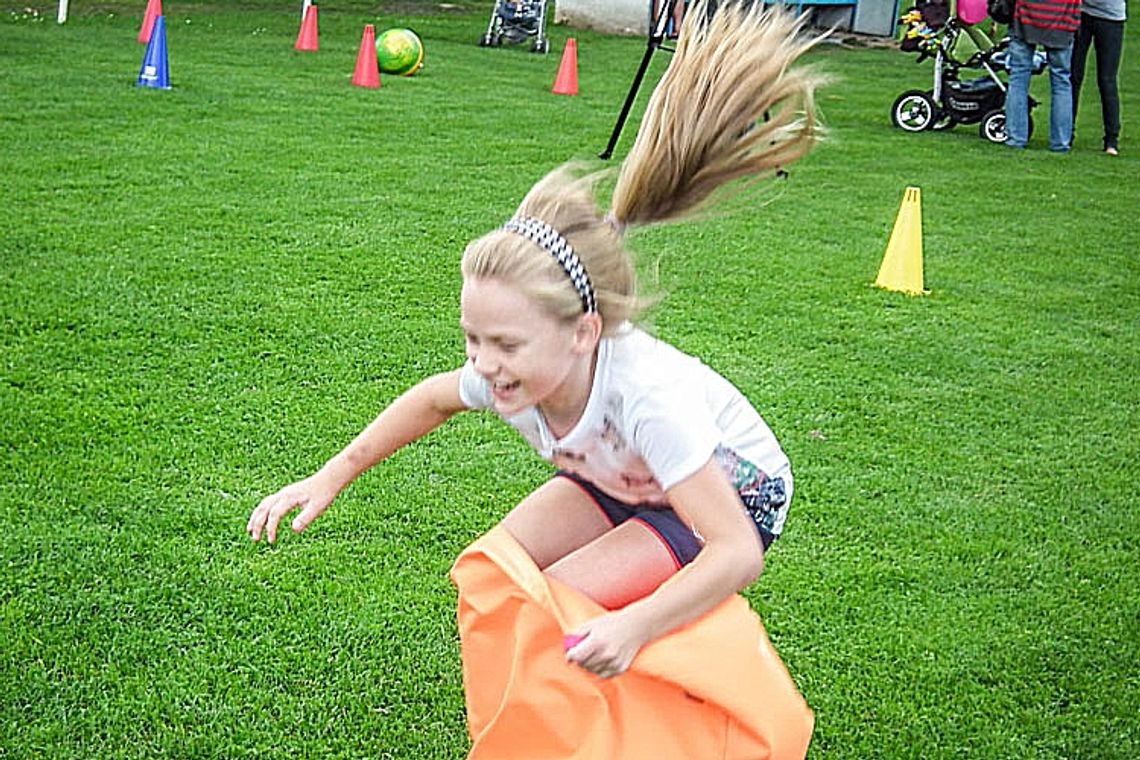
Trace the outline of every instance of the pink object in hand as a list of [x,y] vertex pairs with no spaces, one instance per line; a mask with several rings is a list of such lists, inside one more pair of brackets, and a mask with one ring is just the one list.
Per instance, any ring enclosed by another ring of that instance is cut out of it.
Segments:
[[564,652],[568,652],[572,648],[582,641],[585,637],[584,635],[572,634],[567,634],[563,636],[563,646]]

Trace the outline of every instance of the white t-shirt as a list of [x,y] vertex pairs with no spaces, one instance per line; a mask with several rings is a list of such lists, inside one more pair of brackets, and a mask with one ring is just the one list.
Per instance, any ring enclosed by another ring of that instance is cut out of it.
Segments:
[[[562,469],[577,473],[611,496],[630,504],[667,505],[666,491],[701,468],[715,454],[739,490],[748,484],[741,482],[741,472],[768,478],[782,478],[790,501],[792,483],[789,461],[766,423],[733,385],[700,361],[629,325],[612,337],[600,340],[592,388],[584,413],[574,428],[561,439],[554,438],[538,408],[532,407],[503,419],[515,428],[540,455]],[[468,361],[461,374],[460,398],[469,409],[492,409],[492,389]],[[771,532],[779,533],[785,511],[781,509]]]

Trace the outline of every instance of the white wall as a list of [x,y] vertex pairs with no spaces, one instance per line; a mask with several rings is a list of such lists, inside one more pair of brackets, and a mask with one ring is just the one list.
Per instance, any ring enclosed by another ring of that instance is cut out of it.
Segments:
[[642,35],[648,34],[649,0],[555,0],[553,19],[555,23],[565,23],[577,28],[586,28],[608,33]]
[[[587,28],[609,33],[637,35],[648,35],[650,0],[555,0],[553,23],[564,23],[576,28]],[[854,15],[854,31],[890,36],[894,33],[894,22],[900,0],[858,0],[858,7]],[[822,29],[837,24],[840,29],[852,28],[852,11],[851,7],[831,6],[822,6],[815,9],[814,20]]]
[[896,20],[903,7],[910,8],[914,3],[907,0],[905,5],[900,4],[899,0],[859,0],[854,21],[853,30],[857,32],[888,37],[893,36],[896,30]]

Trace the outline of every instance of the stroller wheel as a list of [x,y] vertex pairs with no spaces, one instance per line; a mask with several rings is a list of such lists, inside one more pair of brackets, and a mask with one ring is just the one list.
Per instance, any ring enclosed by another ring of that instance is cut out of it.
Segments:
[[1007,135],[1005,126],[1006,122],[1004,110],[997,110],[995,109],[988,112],[983,118],[979,127],[979,133],[982,138],[990,142],[999,144],[1005,142]]
[[903,93],[897,98],[892,107],[891,114],[892,123],[897,127],[909,132],[920,132],[931,128],[938,119],[938,108],[931,97],[927,92],[916,90],[910,90]]
[[531,52],[540,54],[544,54],[548,53],[549,47],[549,42],[545,39],[540,40],[536,40],[532,46]]
[[[988,112],[983,118],[979,127],[979,133],[982,138],[994,143],[1004,143],[1007,137],[1005,112],[1001,109],[995,109]],[[1033,133],[1033,118],[1029,115],[1027,137],[1031,137]]]
[[490,47],[492,44],[492,38],[490,34],[483,34],[478,43],[480,47]]

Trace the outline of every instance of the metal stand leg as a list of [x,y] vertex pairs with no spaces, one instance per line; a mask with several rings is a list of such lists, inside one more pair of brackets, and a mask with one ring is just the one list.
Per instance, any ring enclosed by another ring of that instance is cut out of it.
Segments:
[[646,49],[607,145],[599,155],[600,159],[609,159],[612,155],[648,67],[655,51],[663,46],[667,27],[676,4],[684,0],[664,0],[659,7],[658,15],[649,31],[649,35]]

